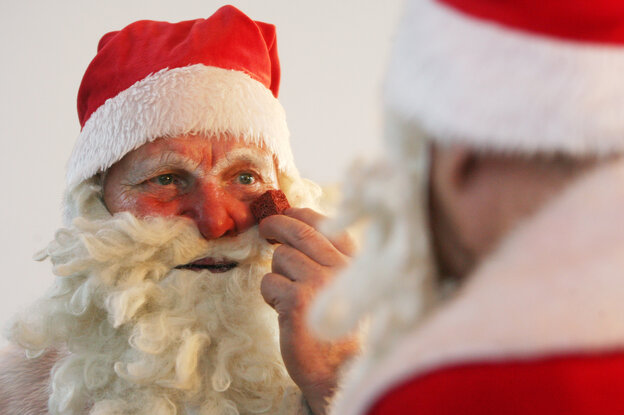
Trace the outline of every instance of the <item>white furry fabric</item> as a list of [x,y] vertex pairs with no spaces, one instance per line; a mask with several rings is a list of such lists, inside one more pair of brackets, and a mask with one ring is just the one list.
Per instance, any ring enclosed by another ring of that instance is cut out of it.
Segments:
[[441,305],[409,333],[402,333],[402,337],[383,358],[377,359],[366,374],[352,377],[334,404],[332,413],[343,415],[363,414],[388,389],[407,378],[453,364],[487,360],[528,359],[571,353],[598,353],[624,349],[624,220],[624,160],[619,160],[582,179],[514,232],[465,284],[454,298]]
[[441,142],[460,142],[475,148],[527,154],[538,152],[565,152],[572,155],[601,154],[624,150],[624,67],[624,47],[583,42],[575,42],[534,35],[470,16],[434,0],[409,0],[398,34],[386,79],[385,102],[387,107],[406,121],[420,124],[427,132]]
[[[84,182],[71,197],[85,210],[91,210],[93,219],[77,218],[69,228],[60,230],[41,257],[50,256],[57,279],[45,297],[17,318],[12,326],[10,339],[25,348],[32,357],[49,347],[66,345],[70,354],[54,366],[49,406],[51,415],[76,415],[88,412],[92,415],[255,414],[296,413],[301,410],[301,396],[286,372],[279,350],[277,316],[261,297],[259,286],[261,278],[270,269],[271,245],[259,238],[255,227],[238,237],[207,241],[200,236],[195,226],[189,220],[157,218],[138,220],[126,212],[108,218],[99,198],[99,188]],[[234,260],[240,265],[226,273],[214,274],[173,268],[206,256]]]
[[70,190],[79,183],[108,168],[132,150],[157,138],[196,133],[202,133],[208,136],[230,136],[269,149],[276,158],[279,170],[289,175],[296,176],[297,172],[289,142],[289,134],[284,111],[280,103],[264,85],[242,72],[197,64],[179,68],[161,70],[146,77],[107,101],[94,112],[85,124],[76,143],[67,167],[67,183]]

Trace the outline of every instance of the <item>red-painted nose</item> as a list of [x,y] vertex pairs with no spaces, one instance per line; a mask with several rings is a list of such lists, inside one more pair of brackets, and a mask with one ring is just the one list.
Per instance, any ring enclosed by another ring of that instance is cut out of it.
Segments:
[[216,239],[225,236],[234,236],[246,230],[254,224],[254,220],[246,203],[242,202],[219,187],[211,184],[207,184],[196,190],[195,194],[190,198],[184,214],[194,220],[202,236],[207,239]]

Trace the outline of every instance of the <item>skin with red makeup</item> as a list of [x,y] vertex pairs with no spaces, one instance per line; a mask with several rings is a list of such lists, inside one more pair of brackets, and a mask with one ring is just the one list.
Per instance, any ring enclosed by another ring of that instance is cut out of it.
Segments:
[[[274,158],[267,150],[232,138],[223,139],[193,135],[186,135],[166,139],[158,139],[131,152],[107,171],[104,177],[103,194],[105,203],[111,213],[128,211],[139,217],[156,216],[182,216],[193,220],[203,237],[209,240],[234,236],[257,224],[249,205],[269,189],[280,189]],[[289,208],[281,215],[270,216],[260,221],[259,230],[262,237],[280,242],[272,259],[272,272],[264,276],[261,286],[262,297],[278,312],[281,353],[290,375],[300,388],[314,414],[323,414],[336,386],[336,375],[343,362],[358,351],[358,343],[353,338],[334,343],[320,342],[312,336],[305,323],[305,313],[315,295],[349,260],[354,251],[354,244],[346,234],[330,239],[317,230],[324,216],[310,209]],[[208,269],[214,273],[224,272],[235,267],[236,263],[208,258],[204,258],[182,267],[190,269]]]

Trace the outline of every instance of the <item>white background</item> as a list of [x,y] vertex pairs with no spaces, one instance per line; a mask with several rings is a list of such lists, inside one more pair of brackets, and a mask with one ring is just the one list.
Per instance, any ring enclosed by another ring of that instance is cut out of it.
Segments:
[[[0,7],[0,186],[0,256],[2,267],[0,273],[0,322],[3,326],[16,310],[34,300],[53,281],[49,262],[37,263],[32,260],[33,253],[45,246],[61,223],[60,210],[65,164],[79,130],[76,112],[76,95],[83,72],[94,55],[99,37],[108,31],[120,29],[132,21],[143,19],[178,21],[210,16],[223,3],[212,0],[152,0],[130,1],[126,0],[16,1],[2,0]],[[356,156],[372,157],[380,150],[381,110],[381,84],[393,36],[402,8],[402,0],[243,0],[230,2],[254,19],[277,25],[278,45],[282,67],[280,98],[287,114],[295,158],[302,175],[324,184],[342,181],[345,169]]]

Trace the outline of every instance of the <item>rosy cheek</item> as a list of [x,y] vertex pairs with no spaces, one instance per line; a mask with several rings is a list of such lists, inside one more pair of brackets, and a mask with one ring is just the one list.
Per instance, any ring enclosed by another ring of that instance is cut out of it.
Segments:
[[179,202],[175,200],[163,202],[164,201],[149,196],[139,195],[134,199],[133,204],[127,210],[139,217],[154,216],[176,216],[179,212]]

